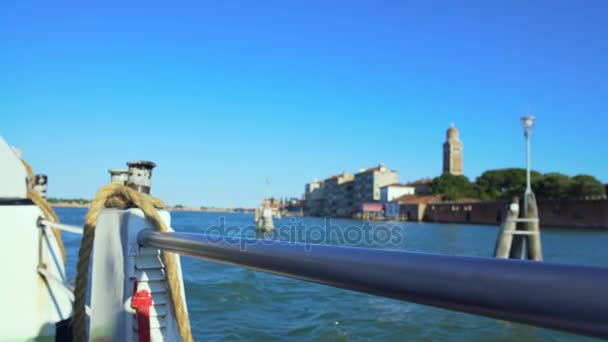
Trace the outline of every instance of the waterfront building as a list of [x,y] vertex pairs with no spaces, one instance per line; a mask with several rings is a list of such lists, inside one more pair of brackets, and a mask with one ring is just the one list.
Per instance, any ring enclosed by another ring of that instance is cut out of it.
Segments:
[[425,217],[426,208],[429,203],[441,202],[442,199],[440,195],[436,195],[416,196],[407,195],[397,199],[400,207],[400,216],[405,220],[418,222],[422,221]]
[[446,141],[443,145],[443,173],[448,173],[454,175],[463,175],[463,145],[459,137],[459,131],[455,127],[453,123],[446,133]]
[[380,201],[380,188],[387,185],[399,183],[399,173],[386,167],[383,163],[376,167],[365,169],[361,169],[360,172],[355,175],[353,193],[353,211],[359,211],[363,203],[371,203]]
[[396,199],[406,195],[410,195],[410,196],[415,194],[415,187],[396,183],[398,184],[391,184],[384,186],[380,187],[380,200],[384,207],[384,217],[391,219],[398,219],[400,215],[400,206],[398,202],[395,202]]
[[397,184],[391,184],[384,186],[380,187],[380,201],[384,203],[392,201],[396,199],[405,195],[415,195],[415,187],[403,184],[395,183]]
[[407,183],[406,186],[414,187],[416,196],[417,195],[426,195],[430,193],[430,188],[432,184],[433,180],[430,178],[426,178],[422,179]]
[[284,215],[295,216],[299,216],[303,215],[303,211],[304,201],[293,197],[287,200],[286,200],[284,204],[283,203],[282,211]]
[[[360,172],[354,175],[346,171],[341,174],[327,178],[326,180],[316,180],[306,185],[304,199],[304,215],[316,216],[351,217],[356,213],[361,213],[363,203],[380,203],[381,197],[381,188],[388,185],[395,185],[394,188],[398,188],[399,178],[398,172],[388,169],[383,163],[376,167],[365,169],[361,169]],[[405,191],[411,191],[404,187],[403,190],[387,190],[394,196],[394,194]]]
[[400,219],[401,214],[400,209],[400,204],[397,202],[385,202],[383,203],[384,207],[384,215],[387,219],[396,220]]
[[324,181],[325,195],[325,216],[341,217],[352,216],[354,175],[346,171],[341,174],[330,177]]
[[363,220],[378,219],[384,217],[384,205],[381,203],[362,203],[359,209],[357,210],[356,217]]
[[325,212],[325,205],[324,182],[321,180],[316,180],[316,178],[313,182],[307,183],[305,187],[304,204],[303,210],[305,215],[312,216],[322,216]]

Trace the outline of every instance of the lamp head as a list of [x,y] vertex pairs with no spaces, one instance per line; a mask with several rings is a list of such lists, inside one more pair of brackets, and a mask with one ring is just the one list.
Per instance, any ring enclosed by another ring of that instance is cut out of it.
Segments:
[[520,118],[521,122],[523,128],[527,130],[531,129],[533,126],[535,121],[535,117],[533,116],[525,116]]

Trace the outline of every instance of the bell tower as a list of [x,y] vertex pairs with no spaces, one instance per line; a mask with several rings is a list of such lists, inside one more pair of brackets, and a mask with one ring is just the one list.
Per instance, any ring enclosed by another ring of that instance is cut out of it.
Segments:
[[454,175],[463,175],[463,145],[459,137],[459,132],[452,123],[450,127],[446,133],[446,141],[443,145],[443,174],[448,173]]

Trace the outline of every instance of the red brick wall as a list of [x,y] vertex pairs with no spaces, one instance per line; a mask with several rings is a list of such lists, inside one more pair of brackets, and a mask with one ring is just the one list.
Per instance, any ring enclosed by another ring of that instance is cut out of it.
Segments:
[[541,226],[556,227],[589,228],[608,228],[608,200],[581,200],[577,201],[549,202],[543,202],[539,203],[539,213]]
[[[579,200],[581,201],[539,202],[539,214],[541,227],[592,228],[608,228],[608,200]],[[508,202],[480,202],[478,203],[431,203],[427,206],[424,216],[426,221],[452,223],[466,223],[500,225],[507,211]]]
[[490,224],[496,225],[501,223],[505,215],[508,203],[504,202],[478,202],[476,203],[428,203],[425,213],[425,220],[433,222]]

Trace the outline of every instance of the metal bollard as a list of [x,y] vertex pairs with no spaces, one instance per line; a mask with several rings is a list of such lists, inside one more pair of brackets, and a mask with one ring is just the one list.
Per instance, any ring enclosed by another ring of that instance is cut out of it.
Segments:
[[129,168],[128,173],[127,186],[128,186],[140,192],[148,194],[150,193],[151,183],[152,170],[156,165],[155,163],[148,161],[132,161],[127,163]]
[[48,179],[47,175],[41,174],[36,174],[35,177],[34,188],[33,188],[42,198],[46,199],[47,197],[47,185]]
[[129,171],[126,169],[109,169],[108,171],[111,175],[111,181],[112,183],[116,183],[127,184],[128,175]]

